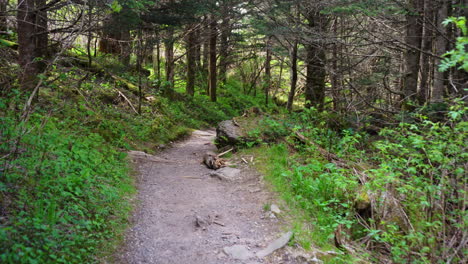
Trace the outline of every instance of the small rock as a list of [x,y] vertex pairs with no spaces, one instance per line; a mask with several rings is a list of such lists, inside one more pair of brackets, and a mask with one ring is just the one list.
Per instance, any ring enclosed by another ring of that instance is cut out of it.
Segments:
[[220,252],[217,256],[218,259],[222,259],[226,257],[226,254],[224,252]]
[[270,211],[276,215],[279,215],[281,212],[280,208],[275,204],[271,204],[270,209]]
[[235,246],[228,247],[224,247],[223,249],[224,253],[225,253],[235,259],[244,260],[250,259],[250,258],[254,257],[253,253],[249,251],[247,247],[243,245],[233,245]]
[[314,264],[321,264],[324,262],[315,257],[311,258],[313,259],[310,259],[309,263]]
[[269,255],[274,252],[274,251],[283,247],[288,243],[291,238],[293,234],[291,231],[282,235],[281,237],[274,241],[264,249],[256,253],[257,257],[262,258],[263,258]]
[[223,168],[222,168],[210,173],[211,178],[212,177],[215,177],[221,180],[232,181],[238,178],[240,174],[241,170],[235,168],[225,167]]
[[199,228],[202,228],[202,230],[206,230],[208,225],[211,224],[210,221],[208,221],[197,215],[195,215],[195,226]]

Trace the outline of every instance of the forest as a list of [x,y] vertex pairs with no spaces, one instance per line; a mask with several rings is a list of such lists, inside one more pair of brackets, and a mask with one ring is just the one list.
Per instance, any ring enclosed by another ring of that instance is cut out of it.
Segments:
[[293,243],[305,249],[333,250],[340,253],[312,263],[468,263],[468,177],[468,116],[468,0],[103,0],[0,0],[0,263],[114,263],[112,255],[121,245],[136,205],[135,198],[138,194],[136,173],[126,153],[132,149],[155,154],[177,141],[188,137],[194,130],[216,127],[220,121],[231,120],[243,129],[244,140],[236,145],[232,155],[251,155],[256,161],[255,169],[263,174],[269,186],[289,207],[294,229]]

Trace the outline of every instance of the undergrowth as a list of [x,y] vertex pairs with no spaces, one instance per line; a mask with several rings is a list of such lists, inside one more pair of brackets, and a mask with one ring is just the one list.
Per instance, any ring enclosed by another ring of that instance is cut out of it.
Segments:
[[[330,126],[330,114],[317,112],[313,109],[298,113],[264,117],[259,123],[264,125],[255,129],[250,135],[256,135],[262,143],[258,148],[245,150],[256,156],[258,166],[266,178],[289,204],[297,218],[296,240],[306,248],[312,246],[327,249],[337,246],[345,253],[375,262],[384,261],[395,263],[445,263],[448,259],[452,263],[464,263],[466,259],[466,231],[467,227],[466,198],[466,166],[468,159],[466,152],[468,125],[466,121],[466,108],[462,102],[452,104],[446,116],[435,121],[422,114],[424,109],[411,115],[411,122],[402,122],[397,126],[384,128],[375,136],[349,128],[340,130]],[[326,259],[326,263],[349,263],[353,261],[343,256]],[[298,132],[314,143],[306,144],[297,138]]]
[[[154,153],[163,145],[189,135],[192,129],[211,127],[221,120],[225,120],[242,113],[243,109],[259,104],[261,98],[251,98],[240,93],[236,83],[228,83],[219,92],[223,94],[218,103],[211,102],[206,95],[198,94],[193,98],[178,94],[174,100],[163,97],[158,90],[151,87],[144,87],[140,114],[136,113],[139,98],[129,83],[136,78],[122,73],[117,81],[105,74],[92,74],[76,66],[57,66],[54,70],[43,76],[43,83],[33,105],[33,110],[25,120],[22,110],[28,96],[15,89],[15,83],[1,93],[0,108],[0,263],[95,263],[111,254],[118,246],[128,222],[135,190],[128,161],[125,153],[129,148]],[[101,72],[105,69],[116,70],[97,63],[113,64],[116,60],[108,57],[104,59],[97,58],[93,65]]]
[[[71,120],[63,120],[40,114],[33,114],[27,123],[16,123],[17,116],[12,114],[1,117],[1,136],[2,170],[0,176],[1,225],[0,232],[0,260],[4,263],[90,263],[97,260],[93,257],[104,248],[111,248],[116,245],[111,242],[103,244],[104,241],[117,236],[125,225],[131,206],[129,198],[135,191],[125,158],[126,154],[107,144],[103,137],[84,128],[76,127]],[[2,100],[0,106],[3,111],[6,106]]]

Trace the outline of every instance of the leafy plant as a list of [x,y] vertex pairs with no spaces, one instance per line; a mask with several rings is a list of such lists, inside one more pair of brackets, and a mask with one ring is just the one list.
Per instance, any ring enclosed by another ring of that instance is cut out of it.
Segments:
[[462,69],[468,72],[468,54],[467,50],[468,40],[468,29],[466,23],[466,17],[449,17],[442,23],[446,26],[452,23],[456,25],[456,27],[460,29],[463,36],[457,37],[454,49],[444,54],[444,58],[439,66],[439,70],[443,72],[448,70],[450,68],[457,67],[457,69]]

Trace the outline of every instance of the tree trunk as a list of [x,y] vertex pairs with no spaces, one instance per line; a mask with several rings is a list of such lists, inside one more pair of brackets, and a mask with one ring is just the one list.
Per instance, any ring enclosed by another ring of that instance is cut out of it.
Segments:
[[420,56],[422,29],[421,18],[420,14],[421,10],[421,0],[408,0],[408,8],[406,18],[406,37],[405,41],[408,46],[405,56],[405,64],[406,68],[403,91],[404,96],[403,107],[407,107],[406,102],[415,100],[416,99],[418,83]]
[[210,22],[210,26],[209,47],[209,74],[208,72],[209,80],[209,86],[208,86],[210,98],[212,102],[216,102],[217,98],[216,90],[217,86],[217,70],[216,59],[217,53],[216,49],[217,35],[217,22],[215,18],[213,17]]
[[[6,32],[8,28],[7,29],[7,24],[6,15],[0,15],[0,31],[5,32]],[[8,0],[0,0],[0,13],[6,12],[7,10]]]
[[429,1],[425,1],[424,6],[423,36],[421,49],[426,52],[421,54],[421,67],[420,72],[421,72],[419,89],[418,92],[418,101],[420,105],[425,104],[429,98],[430,84],[429,80],[431,67],[430,62],[430,58],[428,53],[432,51],[433,41],[433,37],[434,33],[432,29],[432,25],[434,21],[434,12],[433,5]]
[[324,110],[323,109],[325,94],[325,80],[326,76],[325,65],[325,53],[323,49],[319,46],[315,44],[309,44],[307,47],[307,73],[305,89],[305,97],[306,103],[305,107],[308,108],[314,106],[320,111]]
[[153,47],[153,66],[154,74],[156,75],[157,83],[157,89],[161,88],[160,87],[161,79],[161,63],[160,38],[159,31],[158,29],[155,33],[156,37],[156,45],[157,46]]
[[120,32],[120,37],[121,43],[120,41],[121,58],[122,64],[127,67],[131,66],[130,65],[131,52],[132,52],[130,43],[131,39],[130,30],[126,29],[125,29]]
[[195,83],[196,71],[196,38],[195,29],[193,25],[187,27],[188,34],[187,35],[187,48],[186,46],[187,52],[187,76],[186,89],[186,93],[191,96],[194,96]]
[[[445,26],[442,25],[442,23],[447,17],[448,8],[449,2],[448,0],[442,0],[438,2],[437,9],[437,25],[439,34],[437,35],[435,45],[435,53],[440,56],[444,54],[447,50],[447,42],[446,35],[447,31]],[[435,58],[434,77],[434,81],[431,98],[431,102],[440,102],[443,100],[445,92],[445,73],[438,71],[438,67],[441,62],[441,58]]]
[[297,80],[298,77],[297,72],[297,56],[298,44],[297,40],[293,40],[295,41],[290,49],[290,62],[291,60],[290,75],[291,79],[289,96],[288,97],[287,108],[290,112],[292,109],[293,103],[296,90]]
[[202,37],[200,25],[197,25],[195,29],[195,39],[196,43],[194,53],[195,51],[194,58],[195,56],[196,74],[196,83],[200,86],[202,86],[202,81],[200,80],[203,80],[203,84],[205,83],[204,80],[205,80],[202,76],[203,69],[202,68],[201,53],[202,55],[201,46],[202,42],[201,37]]
[[32,90],[35,86],[39,69],[38,63],[34,61],[36,53],[36,46],[37,42],[35,38],[36,30],[36,13],[34,12],[35,8],[35,0],[22,0],[24,1],[19,1],[17,15],[18,50],[19,64],[22,70],[20,76],[20,85],[23,90]]
[[267,37],[266,40],[266,50],[265,69],[265,104],[268,105],[269,98],[269,94],[271,87],[271,37]]
[[[321,112],[323,109],[325,94],[325,81],[326,77],[325,64],[326,57],[325,52],[321,44],[321,40],[316,40],[306,45],[307,55],[306,61],[307,67],[307,73],[305,89],[305,97],[306,103],[305,107],[308,108],[315,106]],[[326,17],[320,14],[319,11],[309,13],[308,19],[311,30],[316,32],[319,34],[324,33],[326,29]]]
[[229,62],[228,63],[229,49],[229,38],[231,31],[229,15],[228,8],[229,8],[225,2],[222,9],[222,14],[223,18],[220,29],[221,30],[220,41],[220,49],[219,54],[220,52],[219,71],[219,78],[221,83],[224,84],[226,83],[227,75],[227,70]]
[[168,29],[168,34],[167,38],[165,42],[165,55],[166,69],[165,67],[166,73],[166,80],[167,84],[165,87],[164,91],[166,96],[170,98],[172,98],[174,85],[174,79],[175,75],[174,68],[174,31],[173,27]]
[[87,20],[88,25],[87,40],[86,47],[88,59],[88,67],[91,68],[92,66],[92,55],[91,51],[92,35],[92,28],[91,26],[93,5],[92,1],[89,1],[88,6],[88,22]]
[[[340,99],[341,101],[340,94],[340,90],[339,86],[340,82],[338,75],[338,51],[339,47],[337,46],[339,45],[337,41],[333,44],[332,50],[331,67],[330,79],[333,101],[333,110],[338,112],[341,108]],[[334,36],[338,36],[338,18],[336,18],[333,25],[333,32]]]

